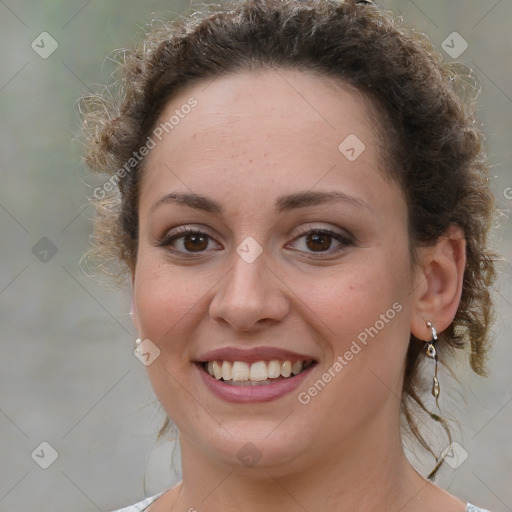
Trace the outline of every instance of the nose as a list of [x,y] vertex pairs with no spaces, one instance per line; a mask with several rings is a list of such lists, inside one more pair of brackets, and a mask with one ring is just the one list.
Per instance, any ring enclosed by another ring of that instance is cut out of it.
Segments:
[[233,257],[234,263],[231,270],[224,277],[219,284],[209,308],[210,317],[215,321],[229,326],[238,331],[258,331],[282,320],[289,314],[290,304],[286,292],[286,286],[276,273],[268,267],[263,254],[250,264],[235,253]]

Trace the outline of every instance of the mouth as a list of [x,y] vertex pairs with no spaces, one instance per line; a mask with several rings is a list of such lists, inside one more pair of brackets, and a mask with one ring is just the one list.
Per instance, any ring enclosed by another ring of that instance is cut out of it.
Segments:
[[263,349],[250,351],[231,349],[229,356],[225,350],[215,351],[204,357],[199,361],[195,361],[199,376],[206,388],[216,397],[225,402],[240,404],[271,402],[294,392],[303,384],[318,363],[315,359],[312,359],[289,352]]
[[260,346],[251,348],[236,346],[228,346],[215,349],[201,355],[194,362],[201,380],[209,391],[215,396],[223,401],[241,404],[245,403],[270,402],[290,394],[299,388],[318,364],[318,360],[308,353],[300,353],[272,346]]
[[222,360],[212,360],[198,363],[204,372],[205,372],[211,377],[229,386],[263,386],[295,378],[316,364],[316,361],[312,359],[304,360],[284,360],[272,359],[251,362]]

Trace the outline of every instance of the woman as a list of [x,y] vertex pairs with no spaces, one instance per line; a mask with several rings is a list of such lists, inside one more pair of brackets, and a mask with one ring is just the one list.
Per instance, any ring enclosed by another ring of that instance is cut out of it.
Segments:
[[[494,278],[493,260],[485,244],[493,207],[481,143],[470,109],[457,95],[458,80],[426,40],[407,31],[369,2],[318,0],[242,0],[152,31],[138,48],[125,56],[119,102],[93,102],[85,121],[89,138],[88,165],[111,176],[94,194],[98,207],[96,248],[108,261],[119,260],[132,278],[132,317],[138,336],[135,352],[146,365],[152,386],[167,415],[178,428],[182,457],[182,482],[170,490],[124,510],[177,511],[283,510],[449,512],[481,510],[446,492],[418,473],[407,460],[402,449],[401,418],[424,445],[429,446],[416,425],[428,415],[441,426],[443,382],[437,365],[463,348],[475,373],[483,374],[491,312],[488,289]],[[424,392],[424,377],[429,380],[429,394]]]

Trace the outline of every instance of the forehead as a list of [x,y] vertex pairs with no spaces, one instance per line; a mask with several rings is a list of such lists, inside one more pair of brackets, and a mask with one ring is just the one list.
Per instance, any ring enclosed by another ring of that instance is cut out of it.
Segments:
[[[337,140],[346,135],[358,131],[372,131],[375,126],[375,118],[370,100],[353,87],[331,78],[304,71],[280,69],[241,72],[218,77],[207,81],[196,83],[182,91],[168,103],[157,125],[163,125],[173,117],[173,139],[178,145],[193,132],[196,136],[214,130],[216,136],[221,137],[226,134],[233,138],[233,129],[242,125],[260,128],[252,133],[255,137],[266,133],[270,135],[274,129],[287,125],[287,131],[282,136],[287,134],[304,136],[306,131],[313,137]],[[193,98],[197,104],[191,110],[187,105]],[[190,115],[197,123],[182,122]]]
[[141,195],[147,192],[157,193],[158,189],[179,186],[214,193],[216,186],[225,191],[238,189],[238,198],[256,187],[291,189],[300,181],[302,188],[311,188],[321,181],[323,188],[338,185],[354,189],[354,184],[365,186],[383,181],[382,160],[379,149],[378,130],[370,101],[357,90],[335,80],[302,71],[286,70],[240,72],[197,83],[183,90],[169,102],[155,127],[159,137],[153,136],[157,144],[148,156],[143,177]]

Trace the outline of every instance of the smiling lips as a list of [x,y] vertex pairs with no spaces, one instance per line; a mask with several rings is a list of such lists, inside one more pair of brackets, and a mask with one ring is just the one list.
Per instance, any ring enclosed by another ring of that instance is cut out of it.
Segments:
[[317,361],[310,356],[270,347],[261,347],[252,349],[231,348],[211,351],[196,361],[202,379],[210,391],[218,397],[226,401],[235,403],[262,402],[273,400],[286,394],[297,388]]

